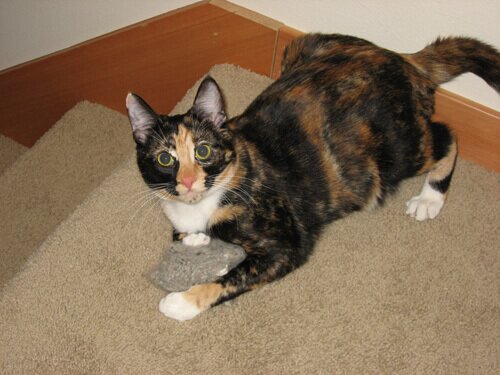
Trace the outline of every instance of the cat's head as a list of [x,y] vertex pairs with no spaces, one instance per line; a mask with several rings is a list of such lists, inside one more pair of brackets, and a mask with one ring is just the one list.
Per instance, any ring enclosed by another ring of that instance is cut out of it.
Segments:
[[226,119],[223,97],[217,84],[210,76],[201,83],[192,107],[186,114],[173,116],[159,115],[141,98],[134,94],[128,94],[126,104],[137,151],[137,160],[140,171],[146,183],[164,199],[181,201],[185,203],[195,203],[218,189],[224,188],[234,173],[235,154],[230,134],[224,126]]

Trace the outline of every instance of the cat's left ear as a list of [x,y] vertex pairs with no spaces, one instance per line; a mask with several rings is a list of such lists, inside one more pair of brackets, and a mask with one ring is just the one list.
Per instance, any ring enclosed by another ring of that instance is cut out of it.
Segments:
[[200,85],[194,102],[192,110],[202,121],[206,120],[214,124],[215,126],[220,127],[225,122],[227,118],[225,110],[224,100],[220,89],[213,77],[207,76]]

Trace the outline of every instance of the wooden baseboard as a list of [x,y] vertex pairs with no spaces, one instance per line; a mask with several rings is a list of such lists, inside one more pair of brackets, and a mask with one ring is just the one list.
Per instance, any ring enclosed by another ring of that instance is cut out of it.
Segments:
[[458,140],[458,147],[460,156],[497,172],[500,172],[500,113],[490,108],[443,89],[439,89],[436,95],[436,110],[435,119],[449,125],[454,131]]
[[[5,135],[26,146],[31,146],[65,112],[81,100],[90,100],[124,113],[124,99],[127,91],[135,91],[147,97],[153,106],[167,114],[189,87],[216,63],[231,63],[274,78],[279,76],[283,48],[292,40],[303,33],[283,24],[224,0],[206,0],[128,27],[50,55],[0,72],[0,91],[7,94],[0,104],[0,133]],[[436,100],[436,119],[448,123],[455,131],[459,140],[459,151],[461,156],[500,173],[500,113],[444,90],[439,90]]]

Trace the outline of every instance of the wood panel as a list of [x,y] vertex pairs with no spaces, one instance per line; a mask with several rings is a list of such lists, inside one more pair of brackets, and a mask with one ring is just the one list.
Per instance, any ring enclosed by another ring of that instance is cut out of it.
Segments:
[[453,129],[457,137],[459,154],[464,158],[484,166],[489,169],[500,172],[500,113],[488,107],[483,106],[477,103],[443,89],[441,89],[437,92],[436,99],[436,112],[435,119],[450,125]]
[[296,29],[291,28],[287,26],[283,26],[278,32],[278,36],[276,44],[276,49],[271,76],[271,78],[276,79],[280,76],[281,67],[283,52],[286,46],[294,39],[304,34]]
[[[443,89],[438,89],[436,96],[436,109],[435,120],[447,123],[455,132],[458,139],[460,156],[497,172],[500,172],[500,113],[492,109]],[[272,77],[276,79],[280,74],[281,57],[284,47],[293,39],[303,34],[299,31],[288,27],[284,27],[279,30],[275,61],[273,68]]]
[[0,73],[0,91],[6,94],[0,104],[0,132],[26,146],[30,146],[66,111],[81,100],[90,100],[120,111],[124,112],[124,99],[128,91],[133,91],[145,96],[154,107],[166,114],[193,84],[216,63],[232,63],[265,75],[270,75],[277,31],[247,17],[241,17],[235,10],[227,11],[220,4],[202,3],[152,19],[49,56]]

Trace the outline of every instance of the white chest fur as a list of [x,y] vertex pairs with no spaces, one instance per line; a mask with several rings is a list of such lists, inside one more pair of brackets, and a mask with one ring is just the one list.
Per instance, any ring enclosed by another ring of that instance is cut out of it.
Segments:
[[190,233],[205,232],[209,220],[211,216],[218,207],[220,199],[223,193],[223,190],[219,190],[207,196],[199,202],[195,204],[188,204],[176,201],[162,201],[161,205],[165,213],[177,231],[181,233]]

